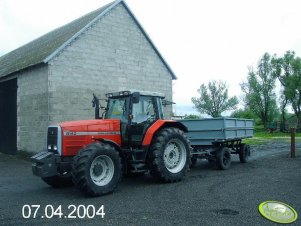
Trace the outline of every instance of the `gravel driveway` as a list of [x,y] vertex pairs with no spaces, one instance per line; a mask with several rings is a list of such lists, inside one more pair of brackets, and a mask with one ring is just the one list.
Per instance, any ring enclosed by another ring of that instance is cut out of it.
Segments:
[[[296,146],[299,157],[292,159],[288,157],[290,146],[288,142],[279,142],[274,141],[263,145],[252,145],[253,156],[250,162],[243,164],[239,163],[237,156],[233,156],[231,168],[225,171],[216,170],[215,166],[205,161],[198,161],[197,166],[189,171],[185,179],[179,183],[161,184],[148,175],[136,178],[124,178],[115,192],[106,196],[94,198],[86,198],[73,187],[61,189],[54,189],[49,187],[36,177],[32,176],[30,162],[11,156],[0,154],[0,225],[19,225],[23,224],[40,225],[120,225],[225,225],[231,226],[236,225],[278,225],[262,218],[258,211],[258,206],[261,202],[269,200],[277,200],[293,206],[300,216],[301,212],[301,145]],[[105,217],[96,216],[91,219],[67,219],[55,217],[50,219],[42,218],[46,205],[51,205],[55,208],[61,205],[63,212],[68,212],[68,205],[93,205],[97,208],[104,204]],[[23,219],[22,214],[22,208],[25,204],[30,205],[41,205],[36,218]],[[301,225],[300,217],[293,225]]]

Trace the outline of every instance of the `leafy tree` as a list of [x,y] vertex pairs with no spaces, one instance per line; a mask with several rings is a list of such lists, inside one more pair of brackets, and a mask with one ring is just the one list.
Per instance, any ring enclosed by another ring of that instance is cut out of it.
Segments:
[[301,122],[301,58],[295,56],[295,52],[291,51],[287,51],[283,58],[274,56],[272,62],[274,70],[273,72],[274,76],[278,78],[280,82],[283,87],[283,96],[285,107],[287,102],[291,105],[299,123]]
[[186,115],[188,114],[185,114],[184,119],[200,119],[200,116],[192,114]]
[[253,119],[255,123],[255,125],[262,125],[262,121],[261,120],[257,115],[255,115],[251,109],[246,108],[244,109],[239,109],[233,112],[230,116],[230,117],[237,118],[249,119]]
[[252,110],[254,114],[260,118],[266,128],[268,121],[272,121],[277,111],[276,96],[274,91],[276,78],[273,75],[271,60],[271,56],[267,53],[265,53],[259,62],[257,66],[257,70],[255,72],[251,67],[249,70],[249,74],[246,82],[241,84],[241,88],[245,95],[244,101],[247,107]]
[[202,84],[198,90],[200,97],[194,97],[191,99],[196,108],[200,113],[204,113],[209,115],[213,117],[219,117],[225,111],[229,110],[233,110],[235,109],[237,104],[238,104],[238,100],[236,96],[229,98],[228,95],[228,90],[226,86],[226,83],[221,81],[212,81],[207,84],[209,85]]
[[281,123],[280,130],[282,132],[284,132],[285,128],[285,126],[287,119],[287,113],[286,108],[288,104],[288,100],[286,96],[284,95],[284,91],[282,91],[282,92],[279,99],[280,105],[280,115],[281,115],[280,119]]
[[237,118],[253,119],[255,119],[257,117],[253,112],[252,110],[248,109],[239,109],[235,111],[230,115],[230,117]]

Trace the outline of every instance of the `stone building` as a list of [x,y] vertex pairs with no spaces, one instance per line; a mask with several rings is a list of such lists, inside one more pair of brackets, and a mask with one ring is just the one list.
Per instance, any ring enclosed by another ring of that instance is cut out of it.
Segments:
[[[0,151],[8,153],[14,153],[18,150],[37,152],[44,148],[46,140],[46,130],[48,125],[67,120],[89,119],[94,117],[94,110],[91,105],[92,93],[96,93],[100,98],[105,98],[104,94],[111,91],[135,89],[165,93],[167,100],[172,100],[172,80],[177,78],[155,46],[127,5],[123,0],[117,0],[52,31],[5,55],[0,58]],[[167,117],[171,116],[171,105],[165,111]]]

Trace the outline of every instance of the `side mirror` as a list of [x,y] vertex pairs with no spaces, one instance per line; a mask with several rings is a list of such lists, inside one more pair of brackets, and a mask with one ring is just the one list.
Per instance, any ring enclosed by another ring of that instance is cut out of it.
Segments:
[[140,93],[138,92],[134,92],[132,95],[132,103],[134,104],[139,103],[140,97]]
[[100,107],[99,99],[97,97],[93,92],[92,108],[93,106],[95,109],[95,119],[100,119],[99,111]]

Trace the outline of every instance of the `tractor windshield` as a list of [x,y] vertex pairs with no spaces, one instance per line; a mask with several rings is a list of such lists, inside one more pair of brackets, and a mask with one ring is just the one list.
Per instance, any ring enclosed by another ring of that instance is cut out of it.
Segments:
[[105,118],[108,119],[119,119],[123,122],[126,122],[128,119],[128,105],[129,99],[128,97],[124,97],[122,98],[113,98],[109,99],[108,104],[108,110],[107,110]]

